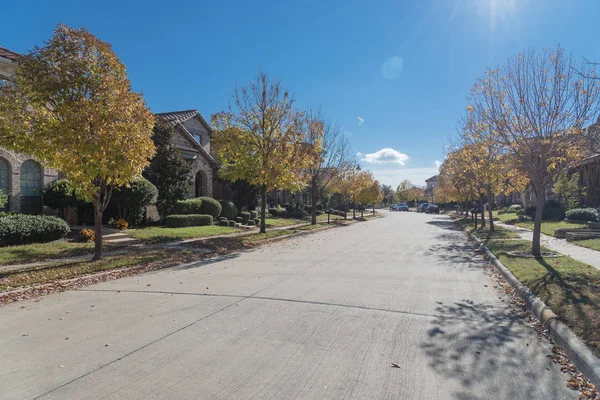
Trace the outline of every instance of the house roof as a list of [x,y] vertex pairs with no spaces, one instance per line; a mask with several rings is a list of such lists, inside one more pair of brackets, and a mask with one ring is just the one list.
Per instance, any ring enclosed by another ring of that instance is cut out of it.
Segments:
[[435,175],[431,177],[426,180],[425,182],[432,182],[437,181],[438,175]]
[[0,48],[0,57],[2,57],[12,61],[17,61],[21,55],[8,49],[1,47]]
[[182,123],[192,118],[197,117],[207,130],[208,130],[209,134],[212,134],[212,129],[210,126],[198,111],[199,110],[192,109],[190,110],[174,111],[170,112],[160,113],[156,113],[155,115],[168,123],[172,126]]
[[206,149],[198,143],[196,139],[183,124],[183,123],[192,118],[198,118],[202,125],[206,128],[210,136],[212,133],[212,129],[197,110],[184,110],[182,111],[177,111],[155,114],[157,117],[166,122],[171,126],[179,130],[190,139],[196,149],[203,154],[205,158],[215,166],[219,167],[218,163]]

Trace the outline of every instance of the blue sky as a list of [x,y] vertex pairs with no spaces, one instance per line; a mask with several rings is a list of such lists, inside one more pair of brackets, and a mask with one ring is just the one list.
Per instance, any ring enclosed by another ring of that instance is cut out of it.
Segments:
[[98,37],[109,42],[126,65],[135,90],[142,91],[151,109],[156,112],[196,108],[207,118],[227,106],[234,83],[245,84],[261,70],[281,79],[287,88],[295,94],[298,106],[318,105],[350,135],[363,167],[372,170],[380,181],[396,186],[405,177],[418,184],[436,172],[436,162],[443,159],[444,148],[467,104],[466,97],[476,78],[482,75],[486,67],[495,67],[522,50],[560,45],[578,57],[600,60],[597,29],[600,0],[453,0],[375,1],[360,0],[250,1],[154,1],[109,0],[100,2],[21,0],[3,4],[0,28],[0,46],[22,53],[48,39],[57,23],[62,22],[75,27],[85,27]]

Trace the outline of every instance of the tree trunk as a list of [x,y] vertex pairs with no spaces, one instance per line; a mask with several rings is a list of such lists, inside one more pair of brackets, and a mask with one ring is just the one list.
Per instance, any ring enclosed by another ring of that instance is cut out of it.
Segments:
[[356,208],[355,197],[353,194],[353,219],[356,219]]
[[261,189],[261,216],[260,229],[260,233],[266,233],[266,185],[263,185]]
[[490,231],[494,231],[495,230],[494,226],[493,217],[493,208],[492,206],[494,202],[494,195],[491,189],[492,188],[488,186],[488,191],[487,189],[488,195],[488,201],[489,209],[488,211]]
[[482,195],[480,195],[481,221],[481,228],[483,228],[486,226],[485,215],[484,200],[484,196]]
[[100,205],[96,201],[94,205],[95,239],[95,249],[94,253],[93,260],[101,260],[103,253],[102,230],[102,219],[103,211]]
[[311,211],[312,212],[311,225],[316,225],[317,223],[317,217],[316,213],[317,209],[317,196],[316,191],[317,193],[316,182],[316,178],[313,174],[311,185],[311,200],[312,204]]
[[542,195],[538,195],[538,190],[535,190],[536,198],[536,209],[534,219],[534,226],[532,244],[532,254],[535,256],[541,256],[541,231],[542,217],[544,206],[544,190],[543,185],[541,185],[542,189],[539,191],[542,191]]

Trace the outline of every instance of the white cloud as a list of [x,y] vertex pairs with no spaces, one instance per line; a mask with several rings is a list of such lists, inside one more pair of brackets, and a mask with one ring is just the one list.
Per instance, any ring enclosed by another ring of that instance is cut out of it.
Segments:
[[405,162],[409,159],[408,155],[391,148],[383,148],[374,153],[369,154],[365,154],[363,159],[361,160],[367,163],[374,164],[396,164],[405,165]]
[[439,160],[435,160],[435,162],[434,162],[436,166],[437,170],[438,168],[438,171],[443,162]]
[[360,126],[364,124],[365,120],[359,116],[357,116],[358,124]]
[[356,155],[356,157],[362,157],[363,155],[363,153],[359,152],[357,152]]

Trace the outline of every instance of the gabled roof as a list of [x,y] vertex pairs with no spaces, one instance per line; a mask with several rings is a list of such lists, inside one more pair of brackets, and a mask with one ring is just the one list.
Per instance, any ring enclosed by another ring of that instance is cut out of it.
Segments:
[[192,118],[197,117],[210,134],[212,134],[212,129],[210,126],[198,111],[199,110],[186,110],[169,112],[161,113],[156,113],[155,115],[165,121],[172,126],[182,123]]
[[215,166],[218,167],[218,163],[206,149],[198,143],[196,139],[183,124],[186,121],[193,118],[198,118],[199,120],[209,133],[209,135],[212,134],[212,129],[197,110],[185,110],[181,111],[178,111],[154,114],[159,118],[167,123],[174,128],[180,131],[190,139],[196,149],[210,162]]
[[425,182],[430,182],[437,181],[438,175],[435,175],[431,177],[426,180]]
[[15,62],[18,60],[21,55],[8,49],[1,47],[0,48],[0,57],[2,57]]

